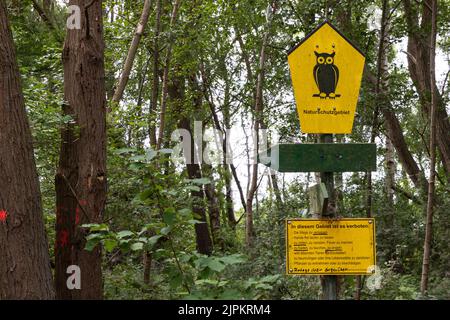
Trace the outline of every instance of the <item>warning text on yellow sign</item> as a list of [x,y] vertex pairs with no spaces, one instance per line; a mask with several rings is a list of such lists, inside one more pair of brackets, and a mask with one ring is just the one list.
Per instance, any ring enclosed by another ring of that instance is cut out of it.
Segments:
[[375,223],[374,219],[348,219],[330,220],[322,219],[318,220],[308,219],[286,219],[286,266],[288,275],[362,275],[371,273],[376,262],[375,245]]

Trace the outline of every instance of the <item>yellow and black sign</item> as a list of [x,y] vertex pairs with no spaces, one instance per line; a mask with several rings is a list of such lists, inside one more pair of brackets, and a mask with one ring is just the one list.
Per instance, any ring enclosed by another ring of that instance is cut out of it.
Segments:
[[365,60],[364,54],[348,40],[333,26],[328,22],[324,22],[289,52],[288,59],[296,103],[302,132],[307,133],[331,133],[338,134],[351,133]]
[[286,271],[288,275],[362,275],[374,273],[376,263],[375,224],[374,219],[357,219],[343,218],[338,220],[322,219],[286,219]]

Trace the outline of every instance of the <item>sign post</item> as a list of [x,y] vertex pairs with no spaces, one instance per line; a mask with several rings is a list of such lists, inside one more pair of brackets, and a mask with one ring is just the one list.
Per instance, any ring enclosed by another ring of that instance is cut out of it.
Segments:
[[[260,154],[258,161],[280,172],[320,172],[321,183],[315,188],[311,189],[313,213],[319,216],[319,223],[309,226],[304,230],[292,220],[286,219],[286,266],[288,275],[313,274],[321,276],[323,299],[330,300],[337,300],[337,274],[370,274],[369,268],[363,263],[375,264],[374,220],[358,224],[361,232],[353,233],[349,239],[344,237],[353,228],[353,224],[331,225],[331,221],[336,221],[336,205],[334,185],[334,172],[376,171],[376,144],[333,144],[333,134],[347,134],[352,132],[353,124],[365,60],[365,55],[332,25],[326,20],[288,52],[288,59],[301,130],[305,133],[319,134],[320,144],[279,144]],[[373,255],[358,255],[356,251],[371,251],[366,248],[372,248]],[[310,231],[316,228],[332,228],[327,231]]]
[[[325,184],[327,192],[329,196],[328,205],[326,209],[322,214],[322,217],[331,218],[335,218],[335,203],[334,176],[333,172],[321,172],[320,179],[321,177],[321,182]],[[322,279],[322,291],[324,300],[337,300],[338,293],[337,292],[337,276],[333,276],[325,275]],[[333,134],[320,134],[320,143],[333,143]]]

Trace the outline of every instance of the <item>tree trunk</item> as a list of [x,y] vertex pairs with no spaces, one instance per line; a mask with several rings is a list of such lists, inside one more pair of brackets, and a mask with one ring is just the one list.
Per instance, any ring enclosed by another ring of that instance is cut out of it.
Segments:
[[112,101],[117,103],[121,100],[126,86],[128,82],[131,71],[135,58],[140,41],[148,21],[151,5],[151,0],[145,0],[143,9],[141,17],[137,27],[125,61],[123,71],[121,76],[116,90],[112,99]]
[[[437,100],[436,93],[433,89],[431,92],[430,129],[430,174],[428,188],[427,215],[426,222],[426,231],[425,235],[423,259],[421,282],[421,294],[426,296],[428,288],[428,280],[431,249],[433,214],[433,210],[435,194],[435,178],[436,174],[435,170],[436,154],[436,132],[437,126],[436,122],[437,108]],[[435,88],[435,51],[437,27],[437,0],[433,0],[431,5],[432,15],[431,21],[432,25],[430,41],[429,55],[430,59],[430,72],[429,76],[430,78],[431,88]]]
[[391,140],[386,136],[386,144],[385,165],[386,167],[385,190],[387,197],[388,217],[387,222],[390,227],[392,227],[394,222],[394,198],[395,176],[395,167],[396,169],[395,160],[394,147]]
[[[193,205],[192,209],[195,219],[202,222],[195,224],[195,228],[198,253],[210,255],[213,249],[213,244],[209,233],[207,219],[206,221],[206,216],[204,200],[204,191],[202,186],[198,191],[193,190],[191,193],[193,200]],[[199,165],[195,155],[195,146],[189,119],[183,118],[179,123],[179,128],[184,129],[190,133],[190,153],[188,153],[186,149],[183,152],[186,159],[186,167],[189,179],[198,179],[202,177]]]
[[[213,171],[212,165],[203,161],[201,161],[202,176],[210,179],[212,181],[208,184],[204,185],[204,191],[206,198],[208,201],[208,209],[210,226],[213,243],[223,249],[223,242],[221,238],[220,231],[220,209],[214,182]],[[195,74],[192,74],[189,79],[189,81],[193,98],[192,104],[194,108],[195,112],[201,112],[203,105],[203,91],[199,85]],[[204,151],[206,147],[206,142],[201,142],[204,144],[202,147]],[[203,157],[200,153],[198,157]],[[203,126],[203,133],[205,129]]]
[[[386,133],[387,137],[392,141],[401,164],[403,168],[417,189],[423,194],[427,189],[427,185],[424,173],[420,169],[408,148],[400,122],[388,102],[387,100],[386,103],[381,109],[381,111],[385,120]],[[365,77],[368,82],[375,86],[377,81],[375,76],[366,68],[365,71]]]
[[[203,88],[202,87],[203,94],[209,106],[215,128],[222,134],[223,140],[222,146],[223,160],[223,166],[222,175],[225,182],[226,194],[225,201],[227,220],[230,227],[234,229],[236,225],[236,221],[234,213],[234,208],[232,195],[231,178],[232,173],[230,172],[232,165],[232,158],[229,152],[229,143],[227,135],[227,130],[230,126],[229,105],[229,83],[228,79],[225,79],[225,87],[223,112],[224,124],[225,128],[222,128],[216,111],[216,107],[212,99],[212,94],[210,84],[203,63],[200,66]],[[237,185],[242,199],[244,199],[239,179],[235,179]],[[225,61],[221,59],[221,67],[226,71]],[[245,209],[245,199],[243,202]]]
[[54,293],[48,248],[43,219],[39,182],[35,162],[32,143],[32,138],[26,113],[13,39],[8,20],[4,1],[0,0],[0,149],[0,178],[1,182],[0,195],[0,299],[54,299]]
[[161,148],[164,136],[165,123],[165,119],[167,100],[168,89],[169,79],[170,62],[172,55],[172,49],[174,34],[174,28],[176,21],[181,0],[175,0],[172,13],[170,24],[170,33],[168,41],[167,50],[165,60],[162,83],[161,104],[160,103],[161,108],[160,113],[159,126],[158,139],[156,145],[158,150]]
[[253,219],[253,200],[257,190],[258,168],[258,164],[256,160],[258,152],[259,140],[259,130],[262,122],[263,114],[263,94],[264,72],[266,61],[266,49],[269,39],[272,19],[277,9],[277,1],[272,1],[270,15],[267,22],[266,29],[264,34],[259,57],[258,73],[257,77],[254,111],[254,146],[252,172],[250,179],[250,187],[247,194],[246,205],[246,243],[248,247],[252,247],[254,238]]
[[156,135],[155,123],[155,118],[152,113],[157,111],[158,98],[159,88],[159,37],[161,29],[162,0],[156,0],[156,12],[154,32],[153,51],[153,79],[151,101],[149,115],[149,138],[151,146],[156,146],[157,142]]
[[[62,140],[58,170],[56,176],[56,195],[57,217],[55,250],[57,299],[99,299],[103,298],[101,262],[101,248],[97,246],[92,252],[84,251],[85,235],[80,226],[86,223],[101,223],[106,201],[106,108],[104,62],[104,49],[102,11],[102,1],[71,0],[70,5],[80,5],[82,16],[80,30],[68,30],[63,51],[64,81],[64,93],[66,103],[63,107],[63,113],[73,118],[74,122],[66,125],[61,131]],[[81,271],[81,289],[69,290],[66,285],[67,269],[71,265],[77,265]]]
[[208,207],[210,226],[212,238],[214,245],[222,249],[224,248],[223,240],[221,237],[220,209],[219,203],[215,189],[215,185],[213,181],[212,166],[203,162],[202,166],[203,172],[202,172],[204,177],[207,177],[212,181],[204,186],[205,192],[206,197],[208,201]]
[[[212,242],[206,217],[204,186],[199,186],[199,190],[192,190],[191,194],[193,202],[192,207],[192,211],[195,219],[202,222],[195,224],[195,228],[197,247],[197,251],[202,254],[210,255],[213,250],[213,242]],[[189,179],[198,179],[202,178],[201,168],[198,160],[194,138],[192,132],[190,119],[189,119],[183,115],[178,123],[178,128],[184,130],[190,134],[187,140],[183,139],[183,153],[186,163],[186,169]],[[181,102],[184,97],[184,79],[175,76],[168,92],[170,98],[173,103],[175,109],[179,114],[183,114],[180,109],[182,108]]]
[[385,124],[387,131],[387,138],[391,140],[396,150],[397,154],[404,169],[415,186],[423,195],[427,187],[427,185],[424,173],[420,169],[413,157],[407,146],[400,123],[394,112],[390,106],[381,109],[385,120]]

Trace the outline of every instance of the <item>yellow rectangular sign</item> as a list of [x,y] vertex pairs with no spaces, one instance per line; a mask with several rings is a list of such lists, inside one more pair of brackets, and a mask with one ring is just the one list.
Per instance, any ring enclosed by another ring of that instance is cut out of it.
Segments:
[[288,275],[363,275],[373,273],[376,263],[375,220],[371,218],[344,218],[336,220],[324,219],[286,219],[286,271]]

